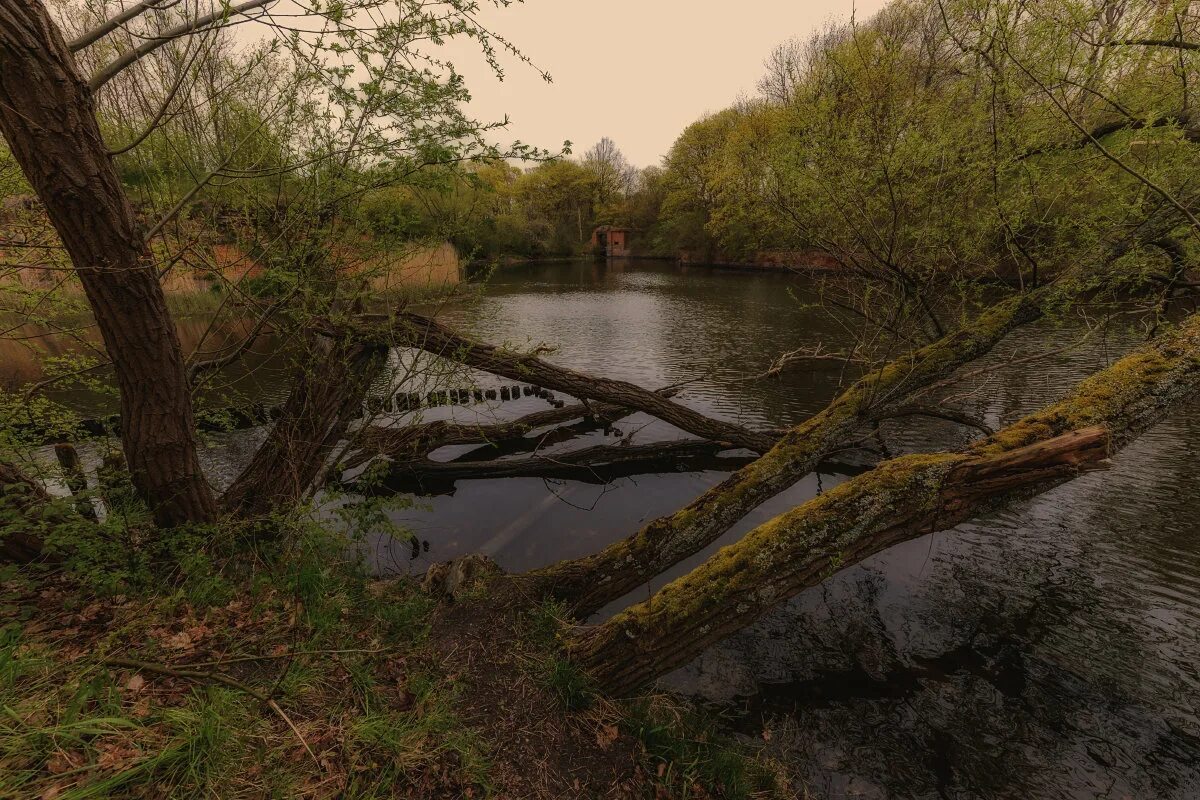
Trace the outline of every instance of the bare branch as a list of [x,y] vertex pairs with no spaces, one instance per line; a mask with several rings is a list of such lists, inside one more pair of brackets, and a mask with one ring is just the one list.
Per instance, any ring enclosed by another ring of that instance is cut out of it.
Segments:
[[194,387],[198,380],[203,374],[221,369],[233,363],[239,358],[244,355],[259,337],[268,322],[289,299],[298,291],[294,290],[284,297],[269,306],[258,319],[252,329],[246,336],[241,343],[227,354],[203,361],[196,361],[188,366],[188,384]]
[[922,416],[950,421],[968,427],[974,428],[989,436],[995,432],[994,428],[975,416],[962,411],[950,408],[910,405],[901,407],[875,415],[875,420],[893,419],[912,416]]
[[223,6],[210,14],[186,22],[158,34],[99,69],[89,80],[89,87],[95,92],[119,73],[145,56],[173,40],[225,23],[233,16],[242,15],[275,2],[275,0],[246,0],[246,2],[230,7]]
[[1122,39],[1097,43],[1101,46],[1133,46],[1162,47],[1181,50],[1200,51],[1200,43],[1190,42],[1180,39]]
[[70,51],[76,52],[87,47],[150,9],[165,8],[177,4],[180,0],[146,0],[134,5],[84,33],[68,44]]

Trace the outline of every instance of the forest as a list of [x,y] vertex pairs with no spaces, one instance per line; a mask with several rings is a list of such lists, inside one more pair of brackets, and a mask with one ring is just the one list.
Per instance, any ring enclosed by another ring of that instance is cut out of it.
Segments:
[[[553,71],[521,50],[519,27],[503,34],[482,23],[475,0],[140,0],[0,0],[0,768],[0,798],[161,797],[824,797],[807,764],[758,721],[749,737],[667,681],[738,637],[905,544],[954,538],[999,517],[1044,524],[1031,510],[1080,484],[1116,494],[1160,423],[1189,419],[1200,380],[1200,170],[1200,3],[1183,0],[894,0],[875,16],[837,19],[766,52],[756,91],[682,129],[658,166],[634,167],[610,137],[589,145],[507,142],[506,121],[472,118],[469,86],[441,45],[467,41],[493,70]],[[663,326],[717,314],[708,295],[762,285],[771,311],[725,314],[720,341],[692,339],[671,370],[634,369],[614,329],[574,346],[570,284],[538,291],[565,310],[544,330],[483,313],[526,266],[579,262],[638,294]],[[592,525],[556,557],[518,569],[462,532],[415,532],[407,521],[449,494],[471,509],[481,541],[507,541],[499,501],[467,501],[466,482],[513,488],[515,478],[610,486],[671,473],[712,476],[665,513],[650,489],[624,494],[621,526]],[[1156,733],[1183,766],[1122,786],[1127,797],[1195,797],[1200,724],[1193,701]],[[1187,498],[1154,525],[1179,531],[1178,562],[1196,565],[1196,511]],[[970,787],[940,783],[884,796],[1062,796]],[[593,232],[629,230],[631,259],[605,262]],[[372,554],[385,540],[423,567],[389,573]],[[1040,389],[1065,358],[1099,353],[1048,396]],[[997,411],[1000,375],[1028,394]],[[668,272],[687,304],[666,304],[659,281]],[[794,339],[798,315],[821,320],[820,334]],[[1200,570],[1171,587],[1187,597]],[[1163,692],[1191,697],[1184,677]]]

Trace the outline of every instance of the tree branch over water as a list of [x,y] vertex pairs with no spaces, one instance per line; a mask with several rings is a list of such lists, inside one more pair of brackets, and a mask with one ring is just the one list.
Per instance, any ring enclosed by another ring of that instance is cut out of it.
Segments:
[[1010,426],[964,452],[906,456],[888,462],[760,526],[651,597],[595,627],[578,627],[568,632],[567,651],[606,691],[623,696],[692,659],[714,642],[752,622],[763,613],[848,566],[897,543],[948,528],[999,504],[1045,491],[1087,470],[1094,469],[1200,387],[1200,314],[1182,326],[1087,379],[1061,401]]

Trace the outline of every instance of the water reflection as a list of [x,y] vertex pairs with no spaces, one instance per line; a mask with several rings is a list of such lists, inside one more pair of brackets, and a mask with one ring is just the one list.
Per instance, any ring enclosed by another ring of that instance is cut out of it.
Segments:
[[[835,577],[701,656],[666,682],[674,688],[741,709],[740,730],[756,737],[769,726],[773,743],[816,796],[887,798],[1200,798],[1200,625],[1200,523],[1193,506],[1200,483],[1193,470],[1200,447],[1200,408],[1191,408],[1160,425],[1119,456],[1112,471],[1088,476],[1010,511],[894,548]],[[749,399],[738,379],[785,350],[822,341],[837,348],[837,334],[818,313],[800,306],[806,290],[777,277],[636,268],[617,273],[588,267],[541,267],[500,276],[476,318],[461,317],[489,338],[516,329],[530,339],[557,343],[562,362],[655,385],[707,374],[682,401],[748,424],[793,423],[822,406],[834,392],[837,375],[813,374],[758,388]],[[607,488],[568,486],[570,507],[537,485],[460,485],[456,503],[483,510],[493,526],[460,506],[456,530],[505,531],[482,544],[510,568],[524,568],[593,550],[664,511],[674,509],[721,476],[652,476]],[[990,360],[996,367],[959,400],[997,426],[1052,400],[1083,375],[1119,357],[1134,341],[1120,334],[1054,355],[1022,369],[1004,369],[1004,361],[1071,342],[1077,331],[1047,325],[1013,336]],[[893,451],[959,445],[972,434],[942,423],[906,421],[885,431]],[[749,528],[842,478],[813,475],[754,514],[723,539],[731,542]],[[664,581],[660,580],[621,602],[635,601]]]
[[[668,679],[674,688],[740,709],[739,730],[756,737],[770,727],[772,744],[819,798],[1195,798],[1200,796],[1200,529],[1194,499],[1199,491],[1200,409],[1193,406],[1152,430],[1117,458],[1112,471],[1087,476],[1009,511],[894,548],[845,571],[720,644]],[[845,333],[804,302],[814,299],[810,286],[789,276],[590,262],[509,268],[495,275],[477,304],[443,312],[452,322],[494,342],[557,344],[551,361],[655,387],[697,378],[678,399],[708,413],[760,427],[793,424],[822,407],[836,391],[839,374],[815,372],[748,388],[740,379],[763,369],[783,351],[820,343],[837,350]],[[416,541],[378,542],[376,562],[381,571],[406,572],[467,552],[484,551],[512,571],[589,553],[686,503],[725,475],[707,470],[623,478],[605,485],[537,479],[457,482],[453,493],[422,499],[396,517],[416,532]],[[1112,361],[1133,342],[1116,334],[1019,369],[1002,368],[1007,360],[1068,343],[1075,332],[1044,325],[1013,336],[992,357],[995,368],[959,399],[996,426],[1047,403],[1085,373]],[[907,420],[884,429],[891,450],[956,446],[972,433],[938,421]],[[845,478],[830,469],[800,482],[729,531],[722,543]],[[212,436],[205,466],[215,475],[230,476],[258,444],[259,431]],[[637,414],[617,426],[640,443],[682,436],[673,427]],[[534,397],[472,410],[485,419],[511,417],[548,407]],[[604,442],[604,431],[590,431],[562,448]],[[456,458],[471,448],[445,448],[436,458]],[[667,575],[622,602],[646,597]],[[670,574],[679,574],[704,557],[702,553]]]

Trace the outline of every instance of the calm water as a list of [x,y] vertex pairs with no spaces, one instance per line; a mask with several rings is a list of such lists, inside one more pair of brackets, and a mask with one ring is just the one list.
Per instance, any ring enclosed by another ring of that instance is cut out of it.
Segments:
[[[1200,798],[1200,525],[1195,500],[1200,489],[1200,403],[1155,427],[1116,459],[1112,471],[1092,474],[1002,513],[894,548],[844,571],[706,653],[664,683],[730,709],[734,729],[759,740],[767,730],[770,746],[806,780],[814,796],[833,798]],[[809,306],[811,287],[794,277],[644,264],[588,263],[512,267],[493,277],[477,303],[440,312],[454,323],[493,342],[554,344],[551,361],[655,388],[692,379],[679,400],[717,416],[760,427],[792,425],[823,406],[836,392],[839,374],[819,371],[765,384],[741,383],[786,350],[822,342],[834,350],[846,339],[842,328]],[[622,478],[608,484],[534,479],[462,482],[395,515],[427,545],[376,543],[375,562],[382,572],[415,572],[462,553],[483,551],[516,572],[591,552],[686,503],[725,475],[712,463],[708,469]],[[1119,356],[1132,340],[1118,336],[1013,371],[1000,369],[960,401],[995,423],[1006,422],[1053,399],[1079,377]],[[772,500],[727,535],[722,543],[845,478],[831,468]],[[911,425],[886,431],[892,450],[955,446],[970,434],[944,424]],[[208,467],[228,477],[257,444],[255,433],[215,436]],[[1019,332],[992,356],[999,360],[1070,341],[1070,331],[1043,326]],[[507,418],[548,407],[535,397],[452,412],[463,418]],[[666,424],[638,415],[617,424],[621,434],[645,443],[683,435]],[[615,440],[597,430],[551,450]],[[437,459],[459,458],[471,448],[444,448]],[[408,355],[395,354],[397,370],[411,370]],[[484,376],[462,375],[460,380],[490,385]],[[270,395],[270,376],[258,390]],[[438,408],[426,420],[452,413]]]
[[[1200,798],[1200,524],[1195,501],[1200,488],[1200,403],[1157,426],[1117,458],[1112,471],[1090,475],[1006,512],[902,545],[843,572],[706,653],[665,683],[738,711],[734,726],[750,737],[769,729],[771,746],[805,778],[815,796],[834,798]],[[785,349],[822,342],[836,349],[843,333],[818,311],[806,308],[808,286],[791,277],[645,265],[609,266],[591,264],[520,267],[496,276],[477,309],[451,316],[493,341],[553,343],[555,361],[653,387],[704,376],[680,397],[685,403],[752,426],[793,424],[819,408],[835,393],[838,374],[813,373],[749,389],[737,379],[758,371]],[[418,563],[480,548],[514,571],[591,551],[689,500],[723,476],[718,471],[634,477],[606,486],[526,480],[467,482],[409,518],[432,549]],[[1119,356],[1131,343],[1117,337],[1037,363],[1019,374],[1002,370],[963,401],[995,423],[1010,420],[1055,398],[1079,377]],[[724,541],[842,479],[832,474],[810,477],[739,525]],[[963,441],[964,433],[938,424],[891,435],[892,448],[949,446]],[[1070,332],[1044,326],[1019,333],[994,354],[999,360],[1069,339]],[[679,435],[660,423],[635,419],[621,423],[645,441]]]

